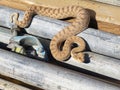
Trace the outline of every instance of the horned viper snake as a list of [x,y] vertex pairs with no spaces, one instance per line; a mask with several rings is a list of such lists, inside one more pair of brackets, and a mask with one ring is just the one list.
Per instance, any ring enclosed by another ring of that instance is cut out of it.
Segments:
[[[58,8],[54,8],[39,6],[32,5],[29,9],[25,12],[23,20],[21,21],[18,20],[19,14],[17,13],[13,13],[11,16],[11,20],[17,25],[22,28],[28,27],[32,19],[32,16],[37,14],[38,15],[46,16],[51,18],[60,19],[71,17],[75,18],[73,22],[72,22],[62,30],[55,35],[52,39],[50,43],[50,49],[53,56],[56,60],[62,61],[68,59],[69,56],[70,58],[70,55],[77,60],[81,62],[85,61],[84,60],[84,54],[82,52],[85,48],[85,43],[83,39],[79,37],[75,36],[77,34],[81,32],[87,28],[89,23],[90,18],[89,14],[86,9],[82,8],[83,7],[72,5],[74,6],[69,6]],[[72,49],[71,46],[74,42],[75,43],[79,46]],[[64,41],[64,44],[61,49],[61,46]]]

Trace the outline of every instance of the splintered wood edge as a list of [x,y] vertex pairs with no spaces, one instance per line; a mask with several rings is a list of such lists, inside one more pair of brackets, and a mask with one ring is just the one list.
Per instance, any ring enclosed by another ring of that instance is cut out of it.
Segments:
[[38,4],[45,6],[60,7],[64,6],[71,5],[71,3],[75,5],[79,5],[83,7],[88,9],[90,13],[92,19],[90,23],[90,27],[97,28],[95,29],[99,28],[97,29],[105,31],[115,34],[120,35],[120,11],[119,13],[120,7],[116,6],[114,6],[110,5],[97,2],[86,0],[87,1],[83,0],[74,0],[69,2],[69,0],[62,0],[59,2],[58,0],[54,1],[56,0],[49,1],[51,0],[38,0],[40,1],[36,0],[18,0],[20,1],[16,0],[1,0],[0,3],[0,5],[2,5],[18,9],[25,11],[31,4],[40,5]]

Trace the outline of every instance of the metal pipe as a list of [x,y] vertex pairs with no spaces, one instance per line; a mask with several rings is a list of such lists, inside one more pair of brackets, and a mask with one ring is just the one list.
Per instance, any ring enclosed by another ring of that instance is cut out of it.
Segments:
[[24,87],[20,85],[18,85],[14,83],[10,82],[0,78],[0,90],[31,90],[31,89]]
[[113,5],[120,6],[120,1],[118,0],[92,0],[95,1],[105,3]]
[[90,71],[103,75],[110,77],[115,79],[120,80],[120,69],[119,71],[120,65],[120,60],[105,56],[90,52],[85,52],[86,55],[89,55],[90,59],[87,59],[86,57],[86,59],[88,63],[79,63],[75,60],[73,58],[69,58],[71,59],[65,62],[65,63],[78,67],[83,68]]
[[[120,44],[119,46],[120,42],[120,36],[119,36],[112,34],[97,30],[90,28],[86,30],[85,31],[78,35],[79,36],[83,37],[86,41],[88,45],[91,50],[91,51],[106,55],[112,57],[114,57],[120,59]],[[41,16],[35,16],[35,17],[32,22],[31,26],[28,28],[26,28],[26,29],[28,33],[42,37],[51,39],[57,32],[61,30],[66,26],[68,25],[68,23],[61,21]],[[24,17],[23,16],[23,12],[18,10],[13,9],[1,6],[0,7],[0,13],[3,13],[1,14],[0,15],[0,25],[3,26],[8,27],[10,28],[12,24],[10,22],[10,17],[9,19],[10,15],[14,12],[16,12],[20,13],[20,18]]]
[[67,69],[54,65],[40,61],[39,61],[22,56],[17,54],[0,49],[0,74],[8,76],[16,79],[28,84],[35,86],[39,88],[50,90],[101,90],[101,88],[105,90],[119,90],[120,88],[119,86],[116,86],[109,83],[104,82],[100,80],[95,79],[97,78],[90,77],[87,75],[79,73],[78,72]]
[[[88,54],[90,58],[89,62],[87,58],[86,61],[87,59],[87,64],[85,63],[81,63],[75,62],[77,61],[72,59],[74,58],[72,58],[64,63],[72,64],[71,65],[86,69],[87,70],[91,71],[107,76],[115,79],[120,80],[120,68],[119,70],[120,66],[120,60],[105,56],[97,54],[90,52],[86,52],[86,54]],[[10,30],[5,28],[0,27],[0,42],[6,43],[7,44],[9,43],[9,39],[10,39],[12,35],[10,34]],[[47,45],[46,47],[48,47]],[[47,40],[46,41],[47,43]],[[44,46],[44,43],[43,44]]]

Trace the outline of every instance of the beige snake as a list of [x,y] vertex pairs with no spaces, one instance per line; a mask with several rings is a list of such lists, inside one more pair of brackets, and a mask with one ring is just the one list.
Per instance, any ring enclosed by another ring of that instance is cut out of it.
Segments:
[[[32,19],[32,16],[37,14],[40,15],[49,17],[58,19],[62,19],[70,17],[74,17],[75,19],[70,25],[64,28],[64,29],[54,36],[50,43],[50,49],[53,56],[56,60],[62,61],[67,59],[71,56],[70,55],[77,60],[82,61],[83,63],[84,59],[84,54],[82,52],[85,48],[85,44],[84,40],[79,37],[75,36],[77,34],[81,32],[87,28],[89,23],[90,18],[88,12],[83,8],[79,6],[70,6],[59,8],[52,8],[40,6],[35,6],[33,5],[25,12],[24,17],[22,21],[18,21],[19,14],[17,13],[12,14],[11,17],[12,21],[17,25],[22,28],[28,27]],[[71,47],[73,43],[75,43],[79,46],[72,49],[71,48]],[[64,45],[63,46],[61,50],[61,46],[64,41],[65,41]]]

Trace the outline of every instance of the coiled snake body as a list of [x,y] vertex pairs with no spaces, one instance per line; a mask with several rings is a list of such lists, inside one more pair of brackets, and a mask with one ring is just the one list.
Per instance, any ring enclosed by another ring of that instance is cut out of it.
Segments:
[[[82,52],[85,48],[85,44],[84,40],[79,37],[75,36],[77,34],[81,32],[87,28],[89,23],[89,17],[90,19],[88,12],[83,8],[79,6],[70,6],[59,8],[52,8],[40,6],[35,6],[33,5],[25,12],[24,17],[22,21],[18,21],[19,14],[17,13],[12,14],[11,19],[15,24],[22,28],[28,27],[32,19],[32,16],[37,14],[49,17],[58,19],[62,19],[70,17],[74,17],[75,18],[73,22],[55,35],[51,41],[50,44],[50,49],[53,56],[56,60],[62,61],[68,59],[68,58],[70,55],[77,60],[82,61],[84,61],[84,54]],[[72,49],[71,50],[71,46],[74,42],[75,43],[79,46]],[[61,46],[64,41],[64,44],[61,50]]]

